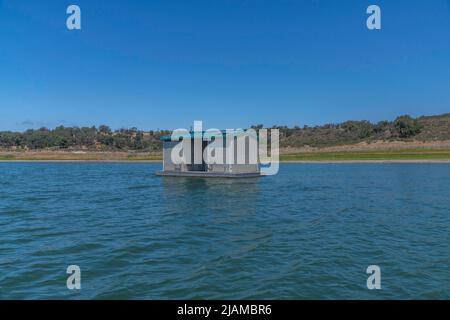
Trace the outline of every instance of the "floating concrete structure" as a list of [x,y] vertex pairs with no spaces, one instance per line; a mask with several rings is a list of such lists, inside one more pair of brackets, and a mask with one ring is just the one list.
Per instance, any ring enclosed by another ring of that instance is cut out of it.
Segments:
[[[214,136],[207,132],[191,132],[174,142],[171,136],[165,136],[161,137],[163,144],[163,170],[156,173],[159,176],[190,177],[238,178],[261,177],[260,166],[258,162],[258,147],[256,134],[239,131],[232,133],[220,131],[221,141],[217,140],[217,132]],[[208,161],[208,149],[215,141],[214,148],[222,147],[222,153],[223,157],[214,161]],[[173,153],[183,149],[181,153],[184,161],[176,163],[173,159]]]

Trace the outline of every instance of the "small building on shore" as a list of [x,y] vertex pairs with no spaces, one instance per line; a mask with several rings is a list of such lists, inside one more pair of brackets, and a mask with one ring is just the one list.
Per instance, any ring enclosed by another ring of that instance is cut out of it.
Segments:
[[228,177],[233,178],[244,177],[259,177],[261,174],[258,159],[258,151],[257,134],[253,131],[242,131],[218,131],[213,134],[210,132],[190,132],[178,137],[174,140],[173,136],[162,136],[161,139],[163,143],[163,170],[158,172],[157,175],[162,176],[207,177]]

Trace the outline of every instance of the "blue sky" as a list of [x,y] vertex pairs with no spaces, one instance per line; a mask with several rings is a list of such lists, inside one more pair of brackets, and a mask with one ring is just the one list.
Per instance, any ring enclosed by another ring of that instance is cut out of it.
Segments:
[[[185,1],[95,0],[52,1],[46,0],[0,0],[0,130],[22,130],[32,127],[66,125],[86,126],[107,124],[115,128],[136,126],[142,129],[172,129],[191,126],[194,120],[203,120],[206,127],[233,128],[262,123],[266,125],[315,125],[352,119],[385,120],[403,114],[420,115],[450,112],[450,5],[448,0],[391,0],[387,1],[343,0],[266,1],[224,0]],[[80,5],[82,12],[82,31],[69,31],[66,27],[66,7],[71,4]],[[366,27],[366,8],[371,4],[378,4],[382,10],[382,31],[369,31]]]

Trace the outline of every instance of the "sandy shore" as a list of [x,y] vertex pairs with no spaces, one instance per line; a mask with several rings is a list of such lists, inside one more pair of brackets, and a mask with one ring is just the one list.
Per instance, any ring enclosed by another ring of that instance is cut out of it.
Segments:
[[[308,160],[303,160],[281,161],[278,163],[287,164],[450,164],[450,160],[439,160],[417,159],[413,159],[409,160],[341,160],[337,161],[321,160],[314,161]],[[154,163],[162,163],[162,160],[0,160],[0,163],[133,163],[137,164]]]
[[[329,163],[333,164],[346,163],[450,163],[450,141],[435,141],[429,142],[411,141],[407,142],[399,141],[385,142],[381,141],[370,143],[362,143],[353,145],[318,148],[305,147],[299,148],[280,148],[280,163]],[[163,160],[161,152],[141,152],[70,150],[36,150],[30,151],[0,150],[0,162],[82,162],[139,163],[159,163]]]
[[14,159],[10,160],[0,160],[0,163],[162,163],[162,160],[81,160],[77,159],[67,160],[50,160],[40,159],[32,160],[34,159],[23,160],[17,159]]
[[438,160],[416,159],[412,159],[410,160],[345,160],[333,161],[323,160],[325,161],[320,160],[314,161],[306,160],[280,161],[280,163],[291,164],[289,163],[296,164],[450,164],[450,160]]
[[291,154],[308,153],[343,152],[357,152],[380,151],[397,151],[413,149],[435,150],[450,149],[450,140],[445,140],[441,141],[430,141],[426,142],[422,141],[376,141],[371,143],[363,142],[352,145],[347,145],[319,148],[306,146],[293,148],[295,147],[280,148],[280,154],[288,155]]

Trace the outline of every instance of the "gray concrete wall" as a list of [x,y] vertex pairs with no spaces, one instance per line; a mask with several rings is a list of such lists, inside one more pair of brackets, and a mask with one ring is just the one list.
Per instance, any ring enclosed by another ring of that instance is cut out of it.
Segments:
[[222,164],[210,164],[212,165],[207,165],[207,170],[208,172],[221,173],[255,173],[260,171],[258,165],[256,164],[234,164],[230,165]]
[[[175,165],[171,160],[171,156],[172,148],[176,146],[179,142],[164,141],[163,144],[163,170],[166,171],[175,171]],[[180,168],[180,165],[176,167]]]
[[[213,164],[209,165],[205,164],[198,165],[190,164],[186,164],[176,165],[172,162],[171,158],[171,154],[172,150],[179,142],[165,141],[163,144],[163,159],[164,171],[205,171],[215,173],[256,173],[261,171],[258,164]],[[246,145],[246,162],[248,163],[249,159],[249,144],[247,140]],[[235,157],[234,162],[238,161],[237,160],[236,151],[237,153],[237,146],[236,142],[234,146],[235,152],[234,151]],[[207,146],[208,142],[203,142],[203,150]],[[193,151],[193,141],[191,141],[191,147]],[[224,151],[224,163],[226,159],[226,155]],[[194,159],[193,154],[191,158],[193,164]]]
[[[204,171],[205,169],[204,164],[181,164],[177,165],[172,162],[171,155],[173,149],[179,142],[165,141],[163,144],[163,161],[164,171]],[[191,157],[191,163],[195,162],[194,161],[194,157],[192,152]],[[191,148],[193,148],[193,144],[191,140]]]

